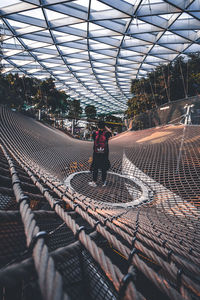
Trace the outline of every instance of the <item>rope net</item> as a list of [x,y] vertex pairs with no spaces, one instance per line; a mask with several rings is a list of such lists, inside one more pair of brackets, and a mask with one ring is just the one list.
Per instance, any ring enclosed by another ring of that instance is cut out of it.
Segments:
[[110,140],[110,154],[111,168],[108,175],[108,185],[103,187],[99,178],[98,185],[95,189],[87,184],[92,179],[89,171],[92,153],[92,143],[73,139],[61,132],[20,114],[12,112],[4,107],[0,107],[1,124],[0,129],[0,240],[0,298],[5,299],[131,299],[200,299],[200,235],[199,231],[200,217],[199,213],[200,201],[200,169],[199,126],[173,125],[133,132],[126,132]]

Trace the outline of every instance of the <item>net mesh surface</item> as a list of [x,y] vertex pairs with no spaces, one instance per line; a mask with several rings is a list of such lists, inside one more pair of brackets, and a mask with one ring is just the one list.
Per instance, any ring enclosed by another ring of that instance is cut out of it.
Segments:
[[93,179],[89,171],[92,158],[93,143],[73,139],[61,132],[20,114],[12,112],[1,106],[0,111],[1,120],[0,131],[1,150],[0,155],[0,220],[1,224],[0,239],[0,295],[6,299],[29,299],[96,299],[199,299],[200,293],[200,237],[199,230],[200,216],[199,212],[200,200],[200,147],[199,126],[173,125],[133,132],[126,132],[110,140],[110,158],[111,166],[108,175],[106,188],[102,186],[100,171],[96,188],[90,187],[87,183]]

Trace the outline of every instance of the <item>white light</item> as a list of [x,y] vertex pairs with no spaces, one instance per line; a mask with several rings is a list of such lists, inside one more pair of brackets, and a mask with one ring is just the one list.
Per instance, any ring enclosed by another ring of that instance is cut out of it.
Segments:
[[165,106],[167,107],[161,107],[160,110],[164,110],[169,109],[169,106]]

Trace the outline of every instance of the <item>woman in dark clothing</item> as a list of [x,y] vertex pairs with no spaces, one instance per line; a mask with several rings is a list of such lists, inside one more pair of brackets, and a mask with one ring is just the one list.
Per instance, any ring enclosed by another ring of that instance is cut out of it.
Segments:
[[96,181],[97,183],[98,174],[98,170],[101,169],[103,186],[106,186],[106,182],[107,172],[110,167],[109,157],[108,159],[109,153],[108,140],[112,135],[112,133],[110,129],[106,127],[104,122],[101,120],[98,124],[98,131],[94,132],[93,133],[92,137],[94,141],[93,154],[93,159],[92,164],[90,170],[92,171],[93,175],[93,181],[88,183],[90,186],[95,187],[97,186]]

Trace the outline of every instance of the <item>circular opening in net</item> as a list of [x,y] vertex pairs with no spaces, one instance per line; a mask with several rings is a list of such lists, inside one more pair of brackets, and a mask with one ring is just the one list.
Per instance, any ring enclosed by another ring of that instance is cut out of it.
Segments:
[[88,183],[92,181],[92,177],[90,173],[82,173],[80,172],[71,176],[70,184],[73,190],[96,201],[108,202],[113,203],[122,203],[133,202],[142,196],[142,191],[141,187],[128,178],[123,177],[117,174],[112,174],[108,172],[107,179],[107,185],[103,188],[101,177],[101,171],[98,175],[97,187],[91,187]]

